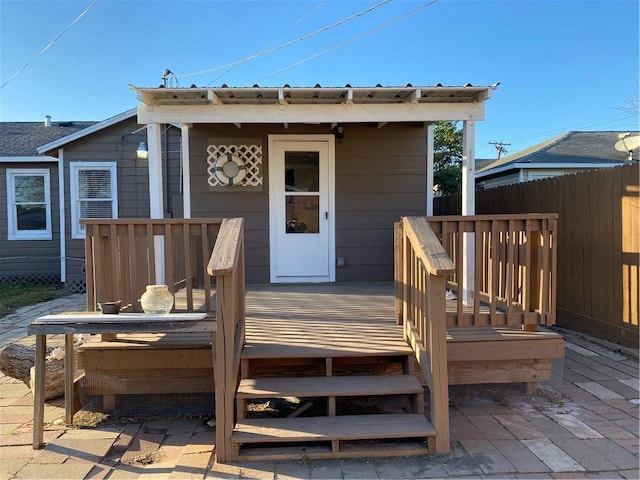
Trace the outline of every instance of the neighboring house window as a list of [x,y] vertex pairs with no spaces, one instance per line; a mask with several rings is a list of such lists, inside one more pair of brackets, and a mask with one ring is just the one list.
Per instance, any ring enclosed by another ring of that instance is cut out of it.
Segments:
[[50,183],[50,174],[49,169],[6,169],[7,191],[8,223],[8,240],[52,240]]
[[70,182],[72,234],[73,239],[83,239],[85,234],[84,226],[80,224],[80,219],[87,218],[117,218],[117,187],[116,162],[77,162],[70,164]]

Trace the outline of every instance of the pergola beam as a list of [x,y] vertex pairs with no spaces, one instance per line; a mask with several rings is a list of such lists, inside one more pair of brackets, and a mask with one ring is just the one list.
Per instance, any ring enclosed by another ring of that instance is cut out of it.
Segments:
[[376,123],[387,122],[421,122],[447,120],[467,121],[472,120],[483,120],[485,112],[484,103],[427,103],[407,104],[403,103],[383,104],[354,104],[347,108],[341,104],[319,104],[313,105],[289,103],[285,105],[275,104],[258,104],[236,105],[230,104],[208,105],[142,105],[138,107],[138,120],[140,124],[155,123],[229,123],[235,124],[278,123],[345,123],[368,122]]

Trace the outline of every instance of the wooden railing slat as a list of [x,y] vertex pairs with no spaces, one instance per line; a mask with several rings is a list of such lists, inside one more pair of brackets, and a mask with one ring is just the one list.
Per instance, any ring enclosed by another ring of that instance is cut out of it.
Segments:
[[138,257],[140,252],[138,248],[136,248],[135,235],[135,230],[134,225],[129,224],[126,226],[127,230],[127,247],[129,263],[128,266],[128,275],[129,281],[126,301],[131,304],[131,310],[136,312],[140,309],[137,301],[142,292],[138,292],[139,278],[140,273],[137,267],[139,263]]
[[490,258],[491,272],[491,286],[489,290],[489,304],[491,321],[491,325],[495,325],[498,324],[497,319],[497,306],[495,300],[499,293],[499,260],[498,256],[499,250],[499,234],[497,228],[497,222],[493,221],[491,223],[491,248],[492,254]]

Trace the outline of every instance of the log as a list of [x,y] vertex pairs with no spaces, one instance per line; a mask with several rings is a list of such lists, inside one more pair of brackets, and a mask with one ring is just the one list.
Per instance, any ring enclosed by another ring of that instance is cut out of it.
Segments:
[[0,353],[0,371],[10,377],[18,379],[22,381],[29,387],[30,375],[29,369],[34,365],[35,352],[35,348],[17,344],[8,344]]
[[[47,359],[45,366],[45,400],[57,398],[64,395],[64,385],[65,381],[64,368],[64,360],[54,359]],[[35,367],[30,368],[30,385],[29,385],[33,395],[35,396],[34,388],[35,382]]]
[[[17,344],[9,344],[0,353],[0,371],[6,375],[22,381],[33,391],[34,378],[35,348],[28,346]],[[64,394],[64,360],[47,357],[45,365],[45,400],[48,400],[59,397]],[[52,349],[46,350],[49,354]]]

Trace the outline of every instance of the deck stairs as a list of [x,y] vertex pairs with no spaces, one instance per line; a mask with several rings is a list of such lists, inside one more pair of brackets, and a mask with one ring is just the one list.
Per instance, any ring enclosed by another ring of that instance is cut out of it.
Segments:
[[[429,453],[429,440],[435,436],[435,431],[424,415],[424,390],[414,373],[414,356],[409,346],[398,341],[394,348],[374,349],[362,349],[347,345],[321,345],[303,344],[287,345],[272,343],[246,343],[241,359],[241,377],[236,397],[237,421],[232,437],[234,456],[239,460],[346,458],[368,456],[401,456]],[[259,411],[266,405],[282,407],[278,413]]]

